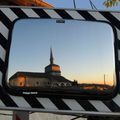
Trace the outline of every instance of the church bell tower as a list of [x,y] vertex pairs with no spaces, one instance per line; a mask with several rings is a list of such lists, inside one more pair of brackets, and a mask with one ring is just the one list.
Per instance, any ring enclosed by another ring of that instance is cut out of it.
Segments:
[[54,59],[53,55],[52,48],[50,48],[50,64],[49,65],[45,67],[45,73],[56,76],[61,76],[60,66],[56,64],[54,64]]

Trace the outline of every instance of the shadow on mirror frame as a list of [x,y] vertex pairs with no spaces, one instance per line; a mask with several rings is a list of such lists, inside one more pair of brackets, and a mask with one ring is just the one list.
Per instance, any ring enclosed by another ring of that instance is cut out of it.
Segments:
[[112,28],[109,24],[102,22],[96,22],[73,20],[67,20],[45,19],[21,19],[16,22],[13,28],[12,33],[12,40],[9,61],[9,67],[7,85],[15,90],[30,91],[34,91],[38,92],[38,91],[65,92],[71,92],[89,95],[93,95],[100,94],[98,95],[107,94],[112,94],[116,86],[115,60],[114,49],[114,34]]

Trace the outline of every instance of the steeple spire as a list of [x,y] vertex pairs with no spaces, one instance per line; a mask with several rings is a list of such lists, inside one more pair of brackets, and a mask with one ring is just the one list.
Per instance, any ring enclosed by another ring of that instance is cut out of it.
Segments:
[[45,73],[50,74],[48,75],[61,76],[60,66],[56,64],[54,64],[54,56],[53,58],[52,46],[50,49],[50,64],[49,65],[45,67]]
[[50,50],[50,64],[53,64],[54,62],[53,54],[52,49],[51,47]]

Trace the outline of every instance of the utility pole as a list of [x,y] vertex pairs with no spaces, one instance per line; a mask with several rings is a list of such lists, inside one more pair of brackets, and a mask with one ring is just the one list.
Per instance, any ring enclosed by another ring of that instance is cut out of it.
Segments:
[[106,77],[105,79],[105,73],[104,75],[104,85],[106,85],[106,80],[105,82]]
[[106,77],[104,73],[104,84],[103,89],[105,90],[106,81],[105,78],[106,80],[105,76]]

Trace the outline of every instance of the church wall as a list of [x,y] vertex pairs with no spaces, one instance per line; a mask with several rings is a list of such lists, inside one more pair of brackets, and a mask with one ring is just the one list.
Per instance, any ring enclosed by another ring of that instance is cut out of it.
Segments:
[[25,84],[25,80],[21,79],[19,79],[15,78],[15,79],[10,80],[10,86],[16,86],[23,87]]
[[49,82],[49,79],[45,78],[40,78],[36,77],[32,78],[34,77],[26,77],[26,81],[25,86],[34,87],[42,87],[46,85],[47,86]]

